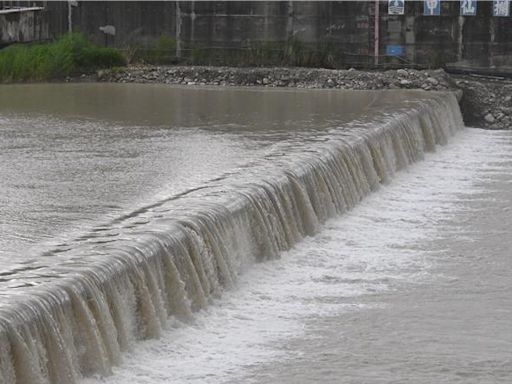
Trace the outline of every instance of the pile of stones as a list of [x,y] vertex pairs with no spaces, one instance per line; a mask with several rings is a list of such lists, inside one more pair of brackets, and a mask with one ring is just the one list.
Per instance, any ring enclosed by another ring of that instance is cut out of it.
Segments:
[[128,83],[132,82],[141,83],[161,83],[191,85],[251,86],[280,87],[357,89],[394,89],[405,88],[409,89],[442,90],[453,88],[454,84],[443,70],[428,71],[408,70],[403,69],[386,71],[335,70],[304,68],[246,68],[224,67],[201,67],[179,66],[174,67],[154,66],[135,66],[113,71],[98,71],[98,80],[104,81]]
[[463,96],[461,100],[461,108],[465,121],[467,125],[492,129],[512,129],[512,81],[501,78],[479,78],[472,76],[462,76],[456,79],[456,84],[463,92]]

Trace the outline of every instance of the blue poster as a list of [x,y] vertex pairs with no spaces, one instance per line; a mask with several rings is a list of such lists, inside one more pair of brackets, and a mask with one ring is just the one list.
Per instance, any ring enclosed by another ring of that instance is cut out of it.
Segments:
[[424,15],[429,16],[436,16],[440,15],[440,4],[441,0],[424,0]]
[[477,11],[477,1],[475,0],[461,0],[460,14],[464,16],[475,16]]
[[386,48],[386,56],[391,56],[398,57],[403,56],[404,51],[403,46],[399,45],[387,45]]
[[502,17],[504,17],[509,16],[510,12],[510,1],[508,0],[494,0],[493,3],[493,16]]

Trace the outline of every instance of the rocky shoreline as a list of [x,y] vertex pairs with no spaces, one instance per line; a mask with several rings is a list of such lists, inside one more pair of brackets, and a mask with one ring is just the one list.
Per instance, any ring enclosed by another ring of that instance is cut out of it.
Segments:
[[365,90],[390,89],[421,89],[427,91],[462,90],[461,107],[466,125],[494,129],[512,129],[512,81],[503,79],[476,78],[472,76],[452,76],[441,70],[423,70],[403,69],[383,71],[335,70],[307,68],[257,68],[170,66],[131,66],[129,67],[98,71],[95,81],[130,83],[154,83],[187,85],[248,86],[344,89]]

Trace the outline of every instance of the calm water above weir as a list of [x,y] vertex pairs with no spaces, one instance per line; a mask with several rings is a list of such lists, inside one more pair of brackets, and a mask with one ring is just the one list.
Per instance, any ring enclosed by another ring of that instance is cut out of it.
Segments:
[[249,383],[509,383],[512,379],[512,290],[511,229],[512,134],[464,129],[454,95],[419,92],[358,92],[244,89],[191,89],[138,85],[60,85],[10,86],[0,88],[0,223],[0,384]]

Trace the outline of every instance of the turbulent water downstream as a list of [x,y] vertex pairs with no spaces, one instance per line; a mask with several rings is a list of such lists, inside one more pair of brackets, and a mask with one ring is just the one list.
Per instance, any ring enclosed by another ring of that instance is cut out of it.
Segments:
[[510,312],[510,205],[511,135],[464,129],[455,95],[417,92],[392,93],[312,91],[205,90],[119,85],[4,87],[0,92],[2,254],[0,258],[0,383],[212,383],[219,382],[289,383],[508,382],[512,378]]

